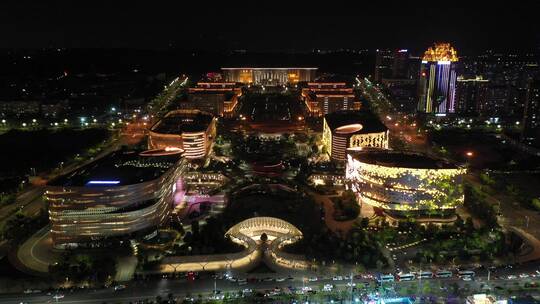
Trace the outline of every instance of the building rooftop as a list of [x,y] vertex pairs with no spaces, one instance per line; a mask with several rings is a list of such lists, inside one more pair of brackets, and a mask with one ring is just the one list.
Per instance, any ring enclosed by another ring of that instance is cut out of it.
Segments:
[[102,187],[121,186],[140,183],[152,180],[157,178],[163,174],[178,162],[181,157],[181,151],[164,151],[161,153],[149,153],[150,151],[124,151],[120,150],[111,153],[71,172],[51,180],[47,185],[54,186],[77,187]]
[[355,132],[359,134],[368,133],[382,132],[387,131],[386,126],[372,113],[363,109],[362,111],[339,111],[325,115],[325,119],[329,127],[333,130],[350,125],[355,125],[359,124],[363,126]]
[[212,114],[196,110],[176,110],[168,113],[159,121],[151,127],[150,131],[163,134],[176,134],[180,135],[184,132],[201,132],[207,129],[213,118]]
[[360,150],[348,150],[348,154],[349,154],[360,161],[365,163],[378,165],[382,166],[403,168],[426,169],[456,169],[459,167],[445,160],[434,158],[424,154],[409,152],[385,150],[368,150],[364,151]]

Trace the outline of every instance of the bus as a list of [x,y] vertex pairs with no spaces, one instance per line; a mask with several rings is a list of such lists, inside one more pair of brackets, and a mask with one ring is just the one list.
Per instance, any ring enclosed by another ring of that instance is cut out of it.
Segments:
[[435,275],[436,275],[437,278],[451,278],[453,274],[452,273],[451,271],[444,270],[441,270],[437,271]]
[[394,282],[395,278],[392,274],[386,274],[388,275],[380,274],[377,279],[378,283],[389,282]]
[[460,278],[465,277],[469,277],[473,278],[475,276],[475,272],[470,270],[462,270],[464,271],[460,271],[459,270],[458,275]]
[[416,278],[414,274],[410,273],[404,273],[402,274],[398,274],[397,277],[398,281],[411,281],[415,279]]
[[433,278],[433,274],[432,272],[424,271],[419,273],[418,277],[422,279],[429,279]]

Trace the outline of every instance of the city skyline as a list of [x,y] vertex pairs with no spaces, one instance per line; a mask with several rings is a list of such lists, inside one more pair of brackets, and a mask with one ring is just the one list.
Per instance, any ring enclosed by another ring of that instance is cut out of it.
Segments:
[[163,304],[310,303],[324,304],[437,303],[499,304],[540,303],[540,39],[537,6],[524,3],[435,3],[424,7],[420,3],[342,4],[334,2],[286,3],[271,2],[129,3],[0,3],[0,12],[0,196],[0,303]]

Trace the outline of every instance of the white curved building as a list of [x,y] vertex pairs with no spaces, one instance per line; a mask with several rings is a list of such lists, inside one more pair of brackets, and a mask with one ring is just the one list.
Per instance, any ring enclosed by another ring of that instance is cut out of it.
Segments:
[[365,203],[391,214],[402,214],[411,211],[419,214],[440,211],[452,211],[463,202],[462,180],[466,170],[450,163],[421,154],[395,151],[349,151],[346,172],[346,177],[352,184],[353,189],[358,195],[361,203]]
[[70,173],[52,180],[46,187],[45,198],[49,205],[49,216],[51,224],[51,234],[55,246],[90,244],[108,238],[130,236],[148,235],[167,220],[172,208],[178,186],[181,182],[180,178],[186,168],[180,150],[169,151],[156,150],[139,153],[134,151],[116,151]]

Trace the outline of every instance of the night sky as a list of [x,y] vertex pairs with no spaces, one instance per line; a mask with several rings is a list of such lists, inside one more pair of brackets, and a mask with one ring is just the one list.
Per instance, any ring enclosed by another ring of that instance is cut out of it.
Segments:
[[174,5],[157,3],[150,1],[143,3],[119,3],[83,5],[75,1],[64,3],[51,4],[46,1],[37,1],[33,4],[16,2],[0,4],[0,48],[34,48],[38,47],[95,48],[125,47],[134,48],[164,48],[171,46],[182,49],[223,50],[231,49],[266,50],[298,50],[349,48],[409,48],[415,50],[423,50],[435,41],[449,41],[464,53],[491,48],[499,50],[531,50],[540,45],[539,23],[540,15],[537,5],[523,5],[519,7],[503,6],[497,6],[489,2],[476,6],[416,8],[412,6],[394,6],[391,1],[380,7],[350,7],[350,2],[314,1],[304,8],[297,3],[293,6],[274,2],[243,4],[228,4],[213,5],[206,1],[200,6],[190,7],[177,0]]

